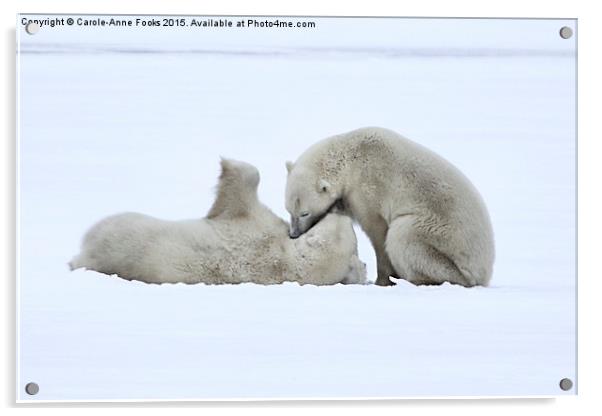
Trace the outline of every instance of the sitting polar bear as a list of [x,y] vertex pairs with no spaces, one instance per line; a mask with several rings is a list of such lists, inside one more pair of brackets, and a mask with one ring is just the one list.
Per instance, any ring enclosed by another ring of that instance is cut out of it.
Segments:
[[263,284],[275,284],[287,281],[318,285],[366,283],[366,266],[357,257],[357,243],[351,220],[346,216],[330,214],[304,238],[293,240],[288,237],[288,225],[259,202],[257,194],[259,174],[256,168],[244,162],[222,159],[217,197],[206,218],[180,221],[166,221],[136,213],[125,213],[103,219],[89,230],[84,238],[81,251],[69,264],[71,269],[86,268],[110,275],[115,274],[127,280],[137,280],[149,283],[195,283],[218,284],[251,282]]
[[294,164],[287,162],[288,177],[286,189],[286,207],[291,215],[291,237],[295,238],[312,229],[335,206],[342,205],[344,211],[358,222],[370,239],[376,252],[378,277],[376,283],[380,285],[391,285],[389,276],[405,279],[415,284],[438,284],[449,282],[465,286],[488,285],[491,278],[494,259],[494,245],[492,228],[486,207],[477,190],[461,172],[441,157],[392,131],[380,128],[364,128],[322,140],[305,151]]

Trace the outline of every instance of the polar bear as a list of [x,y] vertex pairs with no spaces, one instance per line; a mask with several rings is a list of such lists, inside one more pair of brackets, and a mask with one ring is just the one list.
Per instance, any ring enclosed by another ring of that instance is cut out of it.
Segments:
[[302,284],[329,285],[340,283],[366,283],[365,265],[357,257],[357,242],[350,218],[342,215],[330,214],[303,239],[291,240],[288,235],[288,224],[259,202],[257,194],[259,174],[256,168],[244,162],[222,159],[216,199],[206,218],[180,221],[166,221],[136,213],[125,213],[105,218],[91,228],[84,237],[81,252],[69,264],[71,269],[84,268],[111,275],[115,274],[127,280],[137,280],[149,283],[197,283],[216,284],[253,282],[263,284],[273,284],[292,281]]
[[487,209],[477,190],[460,171],[438,155],[390,130],[374,127],[368,127],[327,138],[313,145],[302,154],[295,163],[287,162],[286,207],[291,216],[290,235],[294,239],[309,231],[337,206],[358,222],[369,238],[375,250],[377,261],[377,285],[391,285],[390,276],[405,279],[415,284],[438,284],[449,282],[465,286],[488,285],[491,279],[494,260],[493,232]]

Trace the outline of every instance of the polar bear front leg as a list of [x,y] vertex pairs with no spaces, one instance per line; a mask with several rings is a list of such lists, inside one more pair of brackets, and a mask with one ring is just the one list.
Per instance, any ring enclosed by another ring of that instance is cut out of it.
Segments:
[[375,251],[377,263],[377,275],[376,284],[382,286],[390,286],[395,284],[388,278],[394,274],[394,270],[386,250],[385,244],[388,228],[387,223],[381,217],[375,217],[368,221],[369,226],[363,228],[368,236],[372,244]]
[[375,246],[377,261],[377,274],[376,285],[385,286],[389,286],[396,285],[388,278],[394,274],[393,268],[390,260],[384,248],[384,244],[382,247],[377,250]]

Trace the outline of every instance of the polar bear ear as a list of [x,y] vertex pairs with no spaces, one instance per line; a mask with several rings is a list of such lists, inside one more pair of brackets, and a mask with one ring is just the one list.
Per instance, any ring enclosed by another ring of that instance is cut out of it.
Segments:
[[319,185],[319,191],[324,193],[330,191],[331,186],[329,182],[323,179],[320,179],[319,182],[318,187]]
[[287,173],[288,171],[289,175],[294,166],[293,162],[289,161],[286,161],[285,166],[286,164]]

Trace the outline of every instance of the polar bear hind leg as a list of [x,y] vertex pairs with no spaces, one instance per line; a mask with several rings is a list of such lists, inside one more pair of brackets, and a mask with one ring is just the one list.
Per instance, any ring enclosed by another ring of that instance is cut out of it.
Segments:
[[416,285],[437,285],[447,282],[468,287],[477,285],[475,280],[463,274],[453,261],[446,255],[430,244],[415,230],[411,216],[404,216],[396,219],[390,224],[386,240],[386,251],[398,276]]

